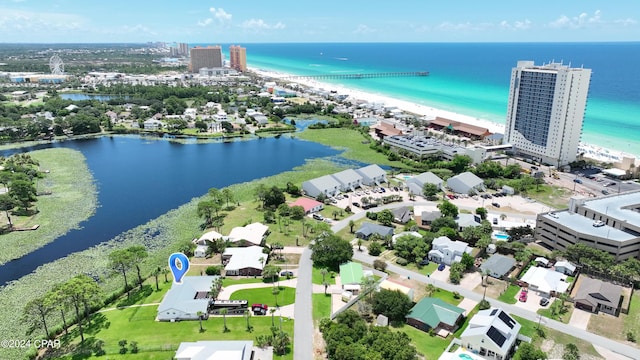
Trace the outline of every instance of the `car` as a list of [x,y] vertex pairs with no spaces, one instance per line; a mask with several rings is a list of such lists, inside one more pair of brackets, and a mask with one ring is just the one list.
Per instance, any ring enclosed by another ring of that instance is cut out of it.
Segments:
[[531,166],[531,168],[530,166],[531,170],[538,170],[540,169],[536,166]]
[[609,184],[610,186],[614,186],[618,184],[615,182],[610,182]]
[[383,188],[380,188],[380,190],[383,194],[384,193],[387,191]]
[[448,194],[446,195],[449,199],[453,200],[454,199],[454,195],[452,194]]
[[577,178],[573,180],[575,183],[582,184],[582,180],[578,178]]
[[607,195],[610,193],[605,189],[604,189],[601,191],[603,195]]
[[498,224],[498,218],[493,218],[493,224],[496,225]]
[[293,272],[291,271],[282,271],[280,274],[280,276],[287,277],[293,277]]
[[339,202],[335,199],[331,199],[331,203],[333,204],[337,204]]
[[313,219],[317,220],[322,221],[324,220],[324,216],[323,216],[320,214],[315,213],[312,215]]
[[547,306],[549,303],[549,299],[547,298],[541,298],[539,304],[542,306]]
[[445,263],[444,265],[443,263],[439,265],[437,269],[439,271],[443,271],[445,268]]
[[500,208],[500,204],[496,202],[493,202],[492,205],[497,208]]
[[361,205],[357,202],[353,202],[352,205],[359,208],[360,206]]
[[396,186],[394,186],[393,189],[395,191],[399,191],[399,188]]
[[524,288],[522,288],[522,289],[519,296],[519,301],[524,302],[526,302],[528,297],[528,289]]
[[268,311],[268,305],[264,304],[253,304],[251,308],[255,316],[256,315],[266,315]]
[[419,265],[423,266],[428,265],[429,265],[430,262],[429,259],[426,258],[424,259],[419,262]]

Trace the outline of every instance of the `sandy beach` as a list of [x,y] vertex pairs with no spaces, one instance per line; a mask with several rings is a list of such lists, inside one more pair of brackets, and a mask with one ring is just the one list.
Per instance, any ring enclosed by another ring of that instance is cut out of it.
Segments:
[[[372,103],[381,103],[387,106],[393,106],[408,112],[429,118],[434,118],[439,117],[462,122],[486,128],[491,132],[504,134],[506,125],[462,114],[443,110],[398,99],[383,95],[353,89],[337,84],[325,83],[309,79],[301,79],[297,78],[289,81],[313,88],[322,89],[326,91],[334,91],[342,95],[348,95],[350,100],[360,100]],[[586,157],[602,162],[620,162],[624,156],[631,157],[635,157],[634,155],[628,154],[594,145],[580,142],[579,150]],[[293,74],[272,71],[268,71],[263,69],[250,68],[251,71],[262,76],[276,79],[289,77]]]

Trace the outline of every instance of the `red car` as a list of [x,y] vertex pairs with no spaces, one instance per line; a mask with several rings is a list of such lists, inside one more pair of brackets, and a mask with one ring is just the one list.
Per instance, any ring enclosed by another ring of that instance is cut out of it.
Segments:
[[268,306],[265,304],[253,304],[252,306],[252,310],[254,313],[254,315],[266,315],[268,310]]
[[523,288],[520,293],[519,297],[519,301],[524,302],[526,302],[528,297],[528,289],[524,288]]

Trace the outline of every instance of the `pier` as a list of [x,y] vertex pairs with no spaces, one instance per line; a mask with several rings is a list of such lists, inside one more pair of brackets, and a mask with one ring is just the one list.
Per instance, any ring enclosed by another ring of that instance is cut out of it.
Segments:
[[338,80],[345,79],[363,79],[378,78],[401,77],[421,77],[428,76],[430,72],[422,71],[415,72],[395,72],[373,73],[365,73],[343,74],[332,74],[310,75],[301,75],[284,77],[283,80],[297,80],[301,79],[316,80],[327,80],[334,79]]

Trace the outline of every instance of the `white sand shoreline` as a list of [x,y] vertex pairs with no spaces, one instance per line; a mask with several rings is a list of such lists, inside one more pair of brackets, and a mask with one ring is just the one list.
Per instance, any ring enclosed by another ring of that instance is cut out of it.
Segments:
[[[415,114],[432,118],[439,117],[487,128],[490,132],[504,134],[505,130],[505,125],[488,120],[418,104],[413,102],[399,99],[384,95],[376,94],[360,90],[352,89],[339,84],[335,84],[325,83],[309,79],[296,78],[289,81],[313,88],[322,89],[329,91],[335,91],[339,94],[347,95],[351,98],[365,101],[371,103],[381,103],[388,106],[393,106],[405,111]],[[630,157],[636,156],[619,151],[581,142],[579,146],[579,151],[583,152],[584,156],[602,162],[616,162],[621,161],[623,156]],[[270,77],[276,79],[292,76],[292,74],[262,69],[258,69],[250,67],[249,70],[264,77]]]

